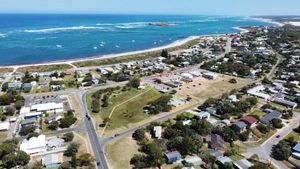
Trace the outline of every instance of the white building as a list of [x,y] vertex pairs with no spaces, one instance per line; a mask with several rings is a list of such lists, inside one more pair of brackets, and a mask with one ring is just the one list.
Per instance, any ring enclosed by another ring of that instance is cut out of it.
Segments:
[[160,126],[155,126],[153,130],[154,130],[154,132],[155,138],[156,138],[160,139],[161,137],[162,131],[162,127]]
[[7,121],[0,123],[0,131],[5,131],[9,130],[10,125],[11,124]]
[[216,80],[218,76],[217,74],[210,72],[206,72],[202,73],[202,75],[203,77],[208,79],[211,80]]
[[248,90],[247,93],[250,95],[255,96],[259,98],[261,98],[265,100],[270,100],[271,98],[272,97],[268,94],[262,92],[266,89],[265,88],[263,85],[258,85],[260,86],[257,86],[253,88]]
[[184,81],[191,82],[193,81],[193,75],[189,73],[182,73],[181,75],[182,79],[180,80]]
[[33,137],[28,140],[23,140],[20,146],[20,150],[24,151],[25,152],[30,155],[46,152],[47,149],[46,144],[46,139],[45,135],[40,135],[37,137]]
[[51,103],[47,103],[37,104],[33,105],[30,107],[31,111],[42,112],[50,111],[59,112],[63,112],[63,103],[59,103],[49,102]]

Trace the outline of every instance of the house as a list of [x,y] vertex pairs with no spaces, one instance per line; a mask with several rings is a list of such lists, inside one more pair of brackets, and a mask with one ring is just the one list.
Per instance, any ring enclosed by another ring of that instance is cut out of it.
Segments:
[[174,162],[181,160],[182,158],[181,154],[177,151],[171,151],[173,152],[169,152],[165,153],[166,161],[168,164],[172,164]]
[[183,167],[180,169],[196,169],[193,167]]
[[0,125],[0,131],[5,131],[9,130],[10,124],[8,121],[4,121],[6,122],[1,122]]
[[227,125],[227,126],[231,124],[230,120],[226,119],[223,119],[221,122],[222,124]]
[[242,132],[246,130],[247,124],[245,122],[241,121],[239,121],[235,122],[232,126],[232,129],[236,131],[241,133]]
[[21,126],[24,127],[28,126],[33,125],[36,123],[37,118],[33,117],[31,118],[24,119],[21,123]]
[[210,72],[206,72],[202,73],[202,75],[203,77],[208,79],[211,80],[216,80],[218,76],[217,74]]
[[153,128],[155,138],[156,138],[160,139],[162,134],[162,127],[160,126],[155,126],[154,129]]
[[193,80],[193,75],[189,73],[182,73],[181,76],[182,77],[181,80],[187,82],[192,82]]
[[252,116],[247,116],[243,117],[239,120],[245,122],[250,128],[255,127],[253,126],[257,123],[257,119]]
[[211,150],[210,149],[209,154],[217,158],[223,156],[223,153],[221,151],[217,150]]
[[280,118],[282,115],[282,113],[278,111],[272,110],[270,110],[272,111],[263,116],[260,120],[263,124],[268,125],[273,119]]
[[60,138],[53,138],[47,141],[47,146],[50,148],[54,149],[55,148],[59,148],[64,142],[64,140]]
[[192,123],[192,121],[190,120],[185,120],[181,123],[184,125],[191,125]]
[[221,166],[222,166],[226,163],[232,163],[232,161],[229,157],[225,156],[221,156],[223,157],[218,157],[217,160],[217,164]]
[[265,89],[266,88],[262,85],[258,85],[260,86],[257,86],[253,88],[248,90],[247,93],[250,95],[260,98],[264,99],[266,101],[271,99],[271,96],[270,95],[263,92]]
[[298,143],[293,147],[293,151],[296,151],[294,152],[300,153],[300,143]]
[[206,137],[206,142],[208,143],[209,147],[215,150],[224,150],[225,148],[225,142],[221,136],[216,134],[212,134],[207,136]]
[[22,82],[16,81],[12,82],[9,82],[8,85],[8,90],[20,90],[22,87]]
[[46,144],[46,139],[45,135],[40,135],[37,137],[33,137],[28,140],[23,140],[20,146],[20,150],[24,151],[25,152],[30,155],[35,154],[46,152],[47,149]]
[[202,161],[202,159],[200,157],[196,156],[188,156],[183,160],[187,163],[192,164],[195,166],[201,165]]
[[280,104],[293,109],[297,107],[297,103],[283,99],[284,98],[274,98],[272,101],[276,103]]
[[26,92],[30,92],[32,88],[32,84],[30,83],[24,83],[23,86],[23,91]]
[[251,162],[244,158],[244,159],[239,160],[234,163],[234,166],[238,169],[248,169],[254,165],[251,163]]
[[205,111],[213,115],[216,115],[217,113],[217,109],[212,107],[209,107],[205,109]]
[[32,112],[28,113],[24,115],[24,119],[37,118],[42,116],[44,114],[41,112]]
[[53,121],[57,121],[63,118],[64,117],[60,114],[55,114],[51,115],[47,117],[45,117],[45,123],[48,124],[49,124]]
[[210,113],[203,111],[199,112],[198,111],[195,115],[200,119],[209,119],[210,117]]
[[57,154],[47,154],[49,155],[45,155],[42,159],[42,165],[46,168],[52,168],[56,167],[62,163],[62,157],[61,157]]
[[230,95],[228,98],[230,102],[235,102],[240,101],[238,100],[236,95]]

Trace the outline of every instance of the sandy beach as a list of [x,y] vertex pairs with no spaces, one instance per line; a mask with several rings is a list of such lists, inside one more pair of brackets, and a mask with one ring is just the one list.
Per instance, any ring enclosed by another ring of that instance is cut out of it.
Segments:
[[280,27],[285,25],[285,24],[278,22],[275,21],[271,19],[263,18],[258,18],[254,17],[256,18],[252,18],[258,20],[265,22],[271,23]]
[[289,24],[295,26],[300,26],[300,22],[286,22],[284,23]]

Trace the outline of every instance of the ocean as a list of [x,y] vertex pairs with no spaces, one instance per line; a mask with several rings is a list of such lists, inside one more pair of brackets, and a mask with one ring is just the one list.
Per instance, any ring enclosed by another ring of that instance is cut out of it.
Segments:
[[11,65],[41,63],[56,61],[80,59],[101,55],[114,54],[148,49],[163,46],[184,38],[191,36],[213,34],[235,33],[239,31],[233,27],[250,26],[272,26],[273,24],[249,17],[215,16],[195,16],[141,15],[86,15],[24,14],[0,14],[0,65]]

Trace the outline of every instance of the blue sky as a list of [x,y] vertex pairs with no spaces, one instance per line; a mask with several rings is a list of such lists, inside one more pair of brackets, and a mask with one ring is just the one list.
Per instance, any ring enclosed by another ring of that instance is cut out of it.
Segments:
[[0,13],[103,13],[126,14],[196,14],[219,15],[300,15],[300,0],[0,0]]

